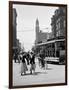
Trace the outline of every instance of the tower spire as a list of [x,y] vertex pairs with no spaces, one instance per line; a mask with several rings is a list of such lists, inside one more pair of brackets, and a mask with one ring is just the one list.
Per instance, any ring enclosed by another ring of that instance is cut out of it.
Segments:
[[36,22],[36,26],[39,26],[39,21],[37,17]]
[[40,42],[39,41],[39,31],[40,33],[39,26],[39,21],[37,17],[36,22],[36,27],[35,25],[36,33],[36,43]]

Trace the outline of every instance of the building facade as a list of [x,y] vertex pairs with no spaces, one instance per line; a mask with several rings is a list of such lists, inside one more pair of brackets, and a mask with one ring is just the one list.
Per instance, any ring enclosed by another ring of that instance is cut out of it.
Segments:
[[16,42],[17,40],[17,33],[16,28],[17,30],[16,26],[17,28],[17,19],[16,21],[17,17],[17,13],[15,8],[13,8],[13,48],[16,48],[17,44]]
[[40,52],[45,54],[46,57],[58,57],[58,58],[62,55],[66,56],[65,55],[65,35],[66,21],[66,8],[64,7],[59,7],[59,8],[55,10],[54,14],[51,19],[52,34],[51,37],[52,35],[52,37],[48,39],[46,39],[48,40],[44,43],[37,44],[36,47],[39,47],[39,52],[37,53],[41,53]]
[[64,7],[59,7],[55,12],[55,13],[51,19],[51,23],[52,31],[52,38],[60,37],[62,37],[60,36],[65,37],[65,30],[66,24],[65,26],[66,20],[66,11]]
[[52,18],[51,19],[52,35],[52,39],[53,37],[56,41],[56,39],[61,41],[57,42],[59,41],[55,42],[55,53],[56,51],[55,56],[60,56],[62,50],[63,52],[65,49],[65,36],[66,22],[66,8],[64,7],[60,7],[56,10],[55,11],[55,12]]

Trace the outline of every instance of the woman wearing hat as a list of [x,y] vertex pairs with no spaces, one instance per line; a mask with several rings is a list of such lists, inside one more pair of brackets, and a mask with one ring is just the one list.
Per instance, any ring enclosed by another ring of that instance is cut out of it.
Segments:
[[23,72],[25,76],[26,74],[27,69],[28,70],[26,63],[26,55],[27,54],[23,53],[22,58],[21,70],[21,75],[23,75]]

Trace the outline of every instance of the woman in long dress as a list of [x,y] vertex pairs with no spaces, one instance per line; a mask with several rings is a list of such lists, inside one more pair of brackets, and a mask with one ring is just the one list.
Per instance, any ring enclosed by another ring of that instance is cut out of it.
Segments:
[[24,75],[22,74],[26,75],[26,71],[28,70],[26,63],[26,54],[24,53],[22,57],[22,61],[21,68],[21,75]]
[[31,75],[33,70],[35,74],[35,67],[36,69],[35,60],[35,54],[31,53],[31,57],[30,62],[31,65],[30,69],[30,73]]

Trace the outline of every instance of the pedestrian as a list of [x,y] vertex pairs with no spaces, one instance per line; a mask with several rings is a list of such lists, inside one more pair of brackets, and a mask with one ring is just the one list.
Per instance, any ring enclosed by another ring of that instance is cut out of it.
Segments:
[[35,67],[36,69],[35,60],[35,55],[32,51],[31,53],[30,65],[31,63],[30,71],[30,73],[31,75],[33,70],[35,74]]
[[27,54],[23,53],[22,58],[21,70],[21,75],[24,75],[22,74],[26,75],[26,71],[28,70],[26,63],[26,55]]
[[45,62],[45,68],[48,69],[48,62],[47,64],[48,58],[46,56],[44,60]]
[[29,65],[30,57],[29,52],[27,52],[26,55],[27,65]]
[[41,63],[42,68],[45,68],[45,64],[44,57],[45,59],[44,54],[40,53],[42,54],[39,54]]
[[18,58],[18,54],[16,52],[14,55],[14,58],[15,64]]
[[39,68],[41,65],[41,58],[39,53],[38,56]]
[[21,54],[19,52],[18,57],[18,63],[20,63],[21,59]]

